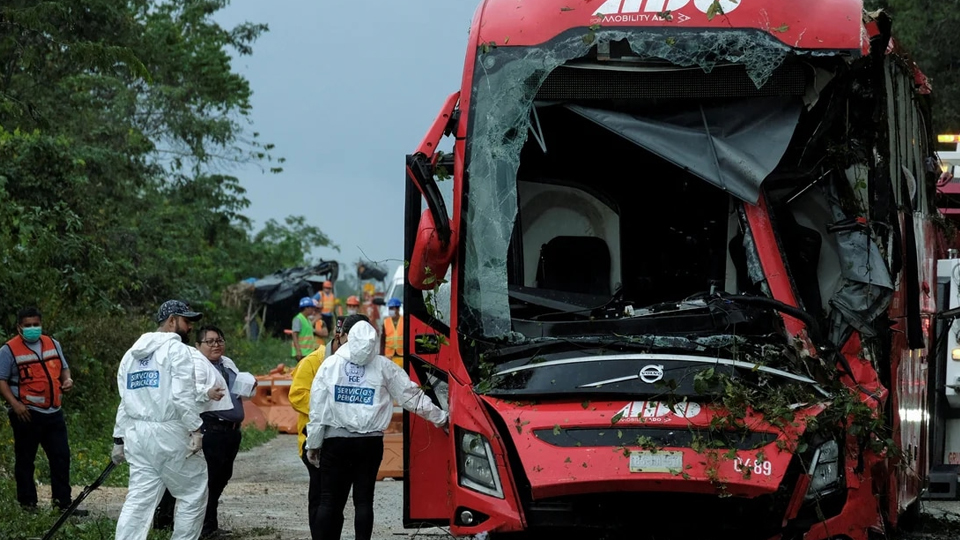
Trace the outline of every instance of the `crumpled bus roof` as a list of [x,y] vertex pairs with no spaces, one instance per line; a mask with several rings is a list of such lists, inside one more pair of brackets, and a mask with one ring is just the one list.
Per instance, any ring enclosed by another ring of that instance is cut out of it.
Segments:
[[755,29],[767,32],[788,46],[798,49],[861,52],[868,40],[863,27],[863,2],[858,0],[816,0],[796,1],[774,0],[485,0],[478,9],[480,23],[479,42],[501,46],[539,45],[572,28],[588,28],[650,27],[668,32],[672,29],[685,30],[702,29]]

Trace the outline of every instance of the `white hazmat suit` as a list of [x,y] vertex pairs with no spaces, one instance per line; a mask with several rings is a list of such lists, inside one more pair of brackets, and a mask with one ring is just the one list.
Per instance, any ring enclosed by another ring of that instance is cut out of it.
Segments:
[[[217,368],[198,349],[190,348],[195,364],[195,369],[197,400],[200,404],[201,412],[211,412],[232,410],[234,406],[233,400],[230,398],[226,382]],[[224,397],[218,400],[210,399],[208,392],[213,388],[220,388],[225,390]],[[236,373],[238,369],[233,361],[226,357],[220,357],[224,367]]]
[[439,427],[447,424],[448,414],[434,404],[397,364],[378,353],[379,347],[376,330],[368,322],[358,322],[350,330],[347,342],[321,364],[311,386],[309,420],[306,449],[321,449],[325,432],[332,427],[358,434],[381,432],[387,429],[392,419],[394,399],[403,408],[424,418]]
[[197,400],[196,365],[189,346],[184,345],[176,333],[156,332],[144,334],[122,358],[117,378],[121,400],[116,419],[114,438],[123,438],[123,454],[130,467],[129,489],[117,523],[116,540],[145,540],[149,533],[153,514],[166,487],[178,501],[171,540],[196,540],[200,535],[208,496],[206,463],[202,453],[190,454],[190,432],[200,429],[201,423],[199,416],[201,405]]

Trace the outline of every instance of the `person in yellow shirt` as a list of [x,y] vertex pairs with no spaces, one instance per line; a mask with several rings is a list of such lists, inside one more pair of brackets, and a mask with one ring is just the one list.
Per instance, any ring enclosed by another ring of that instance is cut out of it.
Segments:
[[297,427],[298,431],[298,452],[309,473],[308,506],[308,517],[311,529],[311,538],[319,538],[319,532],[314,530],[314,515],[320,504],[320,469],[311,465],[307,460],[304,448],[306,440],[306,427],[309,421],[310,391],[315,376],[327,354],[333,354],[339,346],[346,342],[349,330],[359,321],[369,322],[368,318],[361,314],[352,314],[341,320],[343,324],[337,329],[329,345],[330,350],[320,347],[304,357],[296,366],[292,374],[292,380],[289,392],[289,400],[293,409],[298,413]]

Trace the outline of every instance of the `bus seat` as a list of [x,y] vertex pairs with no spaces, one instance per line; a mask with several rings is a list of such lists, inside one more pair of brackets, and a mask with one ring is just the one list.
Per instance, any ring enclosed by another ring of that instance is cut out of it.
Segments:
[[557,290],[569,292],[607,296],[610,295],[610,276],[611,258],[608,246],[604,239],[596,237],[568,236],[557,236],[541,246],[536,278],[538,288]]

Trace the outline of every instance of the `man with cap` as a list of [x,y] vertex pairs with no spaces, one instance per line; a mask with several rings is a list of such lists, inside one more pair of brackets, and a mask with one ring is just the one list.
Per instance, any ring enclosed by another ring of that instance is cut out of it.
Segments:
[[314,335],[314,323],[309,319],[315,310],[315,304],[313,299],[309,297],[302,297],[299,302],[299,311],[292,321],[291,328],[292,337],[291,356],[297,362],[315,349],[317,344]]
[[117,464],[127,461],[130,466],[128,490],[116,527],[116,540],[139,540],[147,537],[156,504],[166,488],[178,501],[171,540],[196,540],[201,533],[208,496],[206,463],[202,455],[198,455],[202,448],[200,405],[196,400],[195,369],[192,353],[186,344],[194,323],[202,318],[202,314],[191,310],[183,301],[169,300],[160,306],[156,316],[157,331],[143,334],[121,359],[117,379],[121,401],[117,412],[114,430],[114,448],[110,458]]

